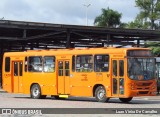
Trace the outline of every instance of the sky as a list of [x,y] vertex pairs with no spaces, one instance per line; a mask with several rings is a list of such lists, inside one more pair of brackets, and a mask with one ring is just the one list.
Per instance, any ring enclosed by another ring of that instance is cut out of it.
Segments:
[[[95,17],[101,14],[101,9],[104,8],[109,8],[117,11],[120,13],[122,13],[122,17],[121,21],[127,23],[133,21],[139,11],[135,4],[135,0],[0,0],[0,19],[4,18],[6,20],[26,21],[35,22],[40,22],[49,23],[60,24],[81,25],[85,25],[87,24],[86,19],[86,8],[87,10],[88,18],[88,25],[92,26],[94,22]],[[84,5],[89,5],[87,4],[91,4],[87,9]]]

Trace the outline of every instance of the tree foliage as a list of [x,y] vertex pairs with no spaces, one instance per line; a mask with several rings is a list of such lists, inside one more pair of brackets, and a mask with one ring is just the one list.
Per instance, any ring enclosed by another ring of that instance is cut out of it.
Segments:
[[[138,14],[133,23],[129,23],[128,27],[131,28],[137,28],[135,27],[142,29],[157,29],[159,28],[160,12],[160,0],[135,0],[136,5],[140,10],[139,14]],[[160,54],[160,43],[158,42],[147,42],[145,45],[145,47],[151,48],[153,53],[155,56],[159,56]]]
[[145,47],[151,48],[154,55],[156,56],[160,56],[160,42],[147,42],[145,45]]
[[[126,28],[143,29],[160,29],[159,22],[160,24],[160,0],[135,0],[136,5],[140,10],[139,14],[136,17],[134,21],[128,23],[126,27]],[[156,56],[160,56],[160,42],[146,42],[145,45],[145,47],[151,48],[154,55]]]
[[147,22],[142,21],[144,20],[142,19],[141,18],[138,14],[134,21],[128,23],[126,27],[128,28],[137,29],[137,28],[140,29],[148,29],[150,27],[150,23],[146,21]]
[[158,27],[158,23],[155,21],[158,21],[160,18],[160,0],[135,0],[136,4],[136,6],[140,9],[140,13],[137,16],[134,22],[136,22],[136,20],[137,20],[141,21],[139,23],[141,24],[141,28],[146,29],[146,28],[149,29],[156,29]]
[[109,9],[104,9],[103,7],[102,12],[102,14],[96,17],[94,23],[94,25],[99,26],[112,27],[116,28],[114,27],[119,27],[121,23],[120,20],[122,15],[123,14],[119,13],[118,12],[108,8]]

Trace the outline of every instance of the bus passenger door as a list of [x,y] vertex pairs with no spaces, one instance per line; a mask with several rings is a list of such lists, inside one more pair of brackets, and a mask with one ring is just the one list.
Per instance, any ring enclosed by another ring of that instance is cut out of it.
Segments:
[[23,68],[23,62],[19,61],[13,61],[12,64],[12,69],[13,67],[12,72],[12,92],[17,93],[22,93],[23,89],[22,86],[22,82]]
[[112,79],[111,77],[112,81],[112,96],[123,96],[124,94],[124,60],[120,59],[116,59],[112,60]]
[[70,72],[70,64],[69,60],[59,60],[58,63],[58,94],[69,94],[70,92],[70,88],[69,86],[70,82],[69,84]]

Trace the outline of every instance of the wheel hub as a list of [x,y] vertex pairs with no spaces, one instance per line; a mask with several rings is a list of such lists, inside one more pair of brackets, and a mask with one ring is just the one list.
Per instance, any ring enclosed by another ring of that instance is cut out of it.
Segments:
[[104,90],[100,90],[99,93],[98,98],[100,99],[104,98],[105,94],[105,91]]
[[36,96],[40,93],[39,92],[38,88],[34,88],[33,91],[33,95]]

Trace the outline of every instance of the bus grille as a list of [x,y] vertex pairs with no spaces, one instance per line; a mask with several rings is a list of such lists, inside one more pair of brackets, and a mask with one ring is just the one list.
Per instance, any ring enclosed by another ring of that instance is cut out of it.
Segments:
[[139,91],[139,94],[148,94],[148,91]]
[[149,86],[153,83],[149,82],[151,83],[137,83],[137,86]]
[[144,87],[146,88],[142,87],[144,88],[136,88],[139,90],[149,90],[149,87]]

